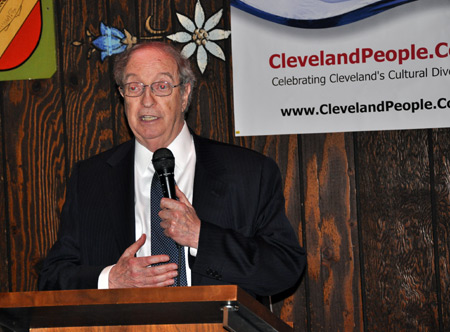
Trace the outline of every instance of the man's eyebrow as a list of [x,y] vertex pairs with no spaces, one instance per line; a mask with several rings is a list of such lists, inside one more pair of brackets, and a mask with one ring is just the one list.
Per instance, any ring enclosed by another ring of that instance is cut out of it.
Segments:
[[[168,72],[162,72],[157,74],[158,78],[160,76],[166,76],[172,80],[173,82],[174,80],[174,78],[172,74]],[[130,74],[125,75],[124,79],[125,81],[131,77],[135,77],[139,75],[132,73],[128,73]]]
[[124,81],[127,81],[128,78],[133,77],[138,75],[131,73],[124,76]]

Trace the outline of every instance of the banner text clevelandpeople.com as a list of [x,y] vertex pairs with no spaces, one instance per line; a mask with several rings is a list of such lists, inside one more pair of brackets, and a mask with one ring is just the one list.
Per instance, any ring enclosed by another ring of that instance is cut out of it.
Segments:
[[414,113],[418,111],[423,111],[439,109],[446,110],[444,109],[450,110],[450,98],[440,98],[435,101],[426,100],[422,99],[415,101],[393,102],[395,101],[384,101],[374,104],[366,104],[357,102],[352,104],[344,105],[338,105],[330,103],[323,104],[318,107],[303,107],[281,108],[281,116],[299,116],[322,115],[337,115],[367,113],[376,113],[396,111],[400,112],[404,111]]
[[367,63],[371,61],[378,63],[387,62],[394,62],[400,65],[408,61],[432,59],[433,58],[446,58],[450,57],[450,48],[448,42],[438,42],[431,50],[426,47],[422,47],[412,44],[408,47],[404,48],[384,50],[375,50],[371,48],[357,48],[350,52],[334,53],[328,53],[321,49],[317,54],[303,55],[291,55],[284,53],[277,53],[270,55],[268,59],[271,69],[297,68],[342,65]]

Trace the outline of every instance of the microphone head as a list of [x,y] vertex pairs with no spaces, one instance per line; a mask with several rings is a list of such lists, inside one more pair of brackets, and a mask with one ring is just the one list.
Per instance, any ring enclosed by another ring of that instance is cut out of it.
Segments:
[[173,154],[169,149],[165,148],[160,148],[154,152],[152,159],[152,162],[156,172],[161,176],[161,175],[173,173],[174,171],[175,164],[175,160]]

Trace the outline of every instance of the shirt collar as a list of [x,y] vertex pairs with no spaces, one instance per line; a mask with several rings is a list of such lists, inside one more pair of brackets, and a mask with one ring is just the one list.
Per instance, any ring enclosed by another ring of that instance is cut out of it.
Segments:
[[[191,134],[185,121],[183,127],[183,128],[176,138],[172,142],[168,147],[169,150],[171,150],[175,158],[175,163],[176,167],[180,169],[180,172],[184,170],[188,161],[193,145],[193,139]],[[153,153],[141,144],[136,140],[135,149],[135,167],[140,170],[144,170],[149,167],[154,170],[152,162]]]

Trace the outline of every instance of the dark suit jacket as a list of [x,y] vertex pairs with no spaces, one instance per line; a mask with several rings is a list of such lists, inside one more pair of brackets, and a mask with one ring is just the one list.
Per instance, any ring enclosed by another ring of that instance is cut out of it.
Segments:
[[[194,135],[197,159],[195,174],[193,205],[202,222],[197,257],[189,259],[193,285],[237,284],[253,295],[272,295],[293,286],[299,278],[305,266],[305,255],[286,216],[279,169],[274,161],[254,151],[209,140]],[[39,289],[66,289],[97,288],[98,276],[104,267],[115,264],[125,249],[135,241],[134,182],[134,139],[75,165],[69,182],[66,201],[62,213],[58,238],[44,262],[39,281]]]

